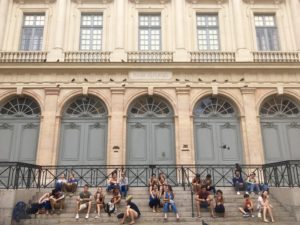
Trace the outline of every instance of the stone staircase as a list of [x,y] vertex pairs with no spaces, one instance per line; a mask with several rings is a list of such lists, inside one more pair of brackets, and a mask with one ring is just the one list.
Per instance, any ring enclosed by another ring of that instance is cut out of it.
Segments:
[[[222,225],[245,224],[252,224],[262,222],[261,218],[243,218],[241,214],[238,210],[238,207],[242,206],[243,199],[243,195],[237,195],[232,188],[222,188],[223,194],[224,192],[226,213],[225,218],[222,217],[212,218],[207,210],[201,210],[202,218],[197,218],[196,207],[194,209],[195,217],[192,217],[191,195],[190,191],[184,191],[182,187],[174,187],[175,200],[180,216],[180,221],[176,223],[176,217],[171,211],[168,216],[168,224],[176,224],[180,223],[185,224],[201,224],[202,219],[209,224]],[[89,220],[85,220],[85,210],[81,212],[79,220],[75,220],[75,208],[76,194],[72,197],[66,197],[65,208],[61,214],[45,215],[40,215],[34,216],[30,219],[22,220],[20,224],[23,225],[65,225],[84,224],[88,225],[101,224],[117,224],[118,220],[114,214],[110,217],[104,212],[101,213],[101,218],[95,219],[95,205],[93,204]],[[157,224],[163,224],[163,212],[153,213],[151,208],[148,205],[148,193],[147,188],[140,188],[130,187],[129,194],[133,195],[133,200],[138,206],[142,214],[141,218],[137,220],[137,224],[153,225],[153,222]],[[288,225],[289,224],[297,224],[296,220],[281,204],[271,197],[271,203],[274,207],[273,211],[276,222],[276,224]],[[125,200],[122,199],[122,201],[117,213],[125,211]],[[35,200],[44,193],[49,190],[43,190],[35,195]],[[111,194],[106,194],[106,201],[110,198]],[[256,205],[257,196],[252,198]],[[91,188],[90,191],[95,194],[95,188]]]

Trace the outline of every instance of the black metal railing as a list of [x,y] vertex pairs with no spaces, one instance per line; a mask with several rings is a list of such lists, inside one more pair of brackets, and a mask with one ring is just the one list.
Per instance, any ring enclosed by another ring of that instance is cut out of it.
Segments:
[[[235,170],[234,165],[118,165],[114,166],[100,165],[87,165],[57,166],[41,166],[30,164],[15,162],[0,162],[0,189],[44,188],[53,188],[56,182],[63,173],[67,178],[71,173],[78,181],[78,186],[80,187],[87,183],[90,187],[102,186],[106,186],[113,171],[117,171],[119,177],[121,171],[125,172],[129,180],[129,185],[133,187],[146,187],[152,174],[158,175],[163,172],[167,178],[169,184],[173,186],[183,186],[184,190],[187,187],[191,188],[190,182],[191,182],[196,173],[200,173],[202,180],[207,174],[211,174],[214,185],[221,187],[228,187],[232,186],[232,180]],[[251,173],[255,172],[256,176],[260,183],[267,183],[271,187],[300,187],[300,160],[293,160],[261,165],[241,165],[244,179]]]

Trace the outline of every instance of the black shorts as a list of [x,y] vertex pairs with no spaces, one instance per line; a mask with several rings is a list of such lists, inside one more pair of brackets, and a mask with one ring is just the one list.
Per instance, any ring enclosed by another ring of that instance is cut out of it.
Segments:
[[200,202],[200,208],[208,208],[209,206],[208,202],[204,201],[206,202]]
[[225,209],[224,205],[217,205],[215,208],[215,212],[218,213],[225,213]]

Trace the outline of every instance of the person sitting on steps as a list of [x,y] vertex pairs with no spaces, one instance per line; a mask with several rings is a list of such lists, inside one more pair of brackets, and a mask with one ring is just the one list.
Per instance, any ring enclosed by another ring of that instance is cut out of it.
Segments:
[[195,201],[196,199],[196,203],[198,218],[200,218],[202,217],[200,213],[201,213],[200,210],[202,208],[209,208],[210,213],[212,218],[216,217],[214,215],[213,198],[214,197],[209,194],[211,193],[207,191],[206,186],[203,185],[197,193],[196,196]]
[[128,224],[135,224],[135,220],[137,220],[141,215],[140,211],[136,204],[132,202],[133,197],[130,194],[126,199],[126,207],[123,218],[121,222],[121,224],[124,224],[127,217],[128,218],[132,219],[130,220],[132,221]]
[[151,187],[149,199],[149,204],[150,208],[152,208],[154,213],[157,212],[157,209],[160,205],[160,191],[159,193],[157,185],[154,185],[152,189]]
[[102,188],[100,185],[97,189],[96,193],[95,193],[94,197],[96,204],[96,208],[97,216],[96,214],[95,218],[99,218],[100,216],[100,214],[101,208],[105,208],[104,207],[105,196],[102,190]]
[[164,219],[166,222],[167,218],[167,214],[169,211],[169,210],[170,205],[173,211],[176,215],[176,220],[179,221],[179,216],[176,205],[174,199],[175,196],[174,195],[171,185],[165,185],[164,189],[165,191],[163,200],[164,202],[163,210],[164,214]]
[[241,213],[242,211],[243,217],[250,217],[248,216],[254,217],[253,211],[254,211],[253,203],[251,199],[250,198],[249,194],[244,194],[244,201],[243,205],[244,203],[243,209],[241,206],[239,209]]
[[89,186],[86,184],[85,183],[83,191],[81,192],[76,200],[76,214],[75,218],[78,219],[79,219],[79,211],[81,211],[83,209],[88,208],[87,213],[85,218],[87,219],[89,218],[89,214],[91,209],[92,199],[92,195],[90,191],[89,190]]

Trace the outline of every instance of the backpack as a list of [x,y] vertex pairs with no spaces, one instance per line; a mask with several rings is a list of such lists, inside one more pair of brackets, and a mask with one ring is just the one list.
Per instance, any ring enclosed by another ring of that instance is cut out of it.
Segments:
[[109,202],[110,203],[106,203],[104,209],[106,213],[108,213],[109,216],[111,216],[111,212],[112,214],[115,210],[115,205],[113,203]]
[[13,210],[13,216],[12,214],[13,220],[16,220],[14,221],[18,222],[22,219],[24,219],[29,217],[26,212],[27,204],[21,201],[19,202],[17,202]]
[[39,204],[37,203],[32,203],[30,209],[29,207],[26,211],[27,214],[36,214],[38,212],[39,208]]

